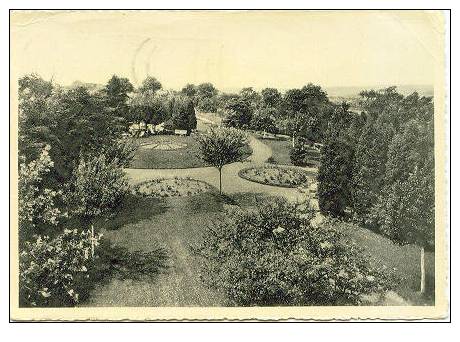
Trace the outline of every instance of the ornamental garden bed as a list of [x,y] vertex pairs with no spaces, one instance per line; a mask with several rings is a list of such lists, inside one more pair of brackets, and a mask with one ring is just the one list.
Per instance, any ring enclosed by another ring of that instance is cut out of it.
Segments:
[[309,178],[315,177],[315,174],[295,167],[277,166],[266,165],[264,166],[247,168],[240,170],[238,174],[241,178],[254,182],[267,185],[291,188],[294,188],[299,186],[308,184]]
[[191,196],[196,194],[213,190],[214,188],[210,185],[202,181],[189,178],[179,178],[162,178],[146,181],[137,185],[135,190],[137,194],[147,197],[155,197],[159,198],[170,197]]

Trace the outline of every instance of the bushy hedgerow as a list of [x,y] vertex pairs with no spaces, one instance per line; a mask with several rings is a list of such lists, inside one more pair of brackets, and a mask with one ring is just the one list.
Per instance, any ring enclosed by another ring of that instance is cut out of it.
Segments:
[[226,214],[226,219],[209,228],[199,249],[203,262],[202,279],[210,286],[224,292],[228,297],[230,304],[248,306],[261,305],[357,305],[362,303],[362,295],[382,292],[387,288],[389,281],[380,270],[373,268],[357,246],[344,237],[340,223],[336,221],[327,221],[318,226],[310,224],[313,213],[301,211],[299,207],[282,199],[266,199],[253,209],[230,208]]

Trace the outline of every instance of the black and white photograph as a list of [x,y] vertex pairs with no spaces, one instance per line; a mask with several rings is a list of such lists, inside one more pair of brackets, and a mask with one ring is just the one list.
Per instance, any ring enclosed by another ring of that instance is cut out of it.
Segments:
[[446,45],[449,12],[438,10],[68,10],[10,10],[10,164],[11,308],[15,320],[36,320],[277,319],[444,318],[448,312],[447,130]]

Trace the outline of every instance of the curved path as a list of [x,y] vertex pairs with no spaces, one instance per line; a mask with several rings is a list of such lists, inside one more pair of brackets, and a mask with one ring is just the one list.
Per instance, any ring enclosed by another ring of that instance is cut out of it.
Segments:
[[[223,167],[222,172],[222,189],[224,193],[230,194],[244,192],[264,193],[272,195],[281,195],[292,201],[302,201],[306,199],[304,194],[300,193],[296,188],[285,188],[260,184],[246,180],[238,176],[238,172],[242,169],[251,166],[256,166],[265,164],[265,162],[272,154],[271,148],[250,135],[249,142],[253,152],[251,156],[244,162],[231,163]],[[203,167],[201,168],[175,169],[125,169],[126,172],[130,179],[132,184],[136,184],[150,179],[166,177],[188,177],[207,182],[219,189],[219,174],[217,169],[213,167]]]

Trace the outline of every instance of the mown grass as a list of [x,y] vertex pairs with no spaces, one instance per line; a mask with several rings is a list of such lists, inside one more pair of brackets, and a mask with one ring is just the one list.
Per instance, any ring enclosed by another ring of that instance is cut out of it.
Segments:
[[192,136],[158,135],[145,138],[141,138],[138,142],[143,144],[152,143],[163,143],[186,144],[186,147],[172,150],[148,149],[139,147],[130,166],[132,168],[158,169],[173,168],[191,168],[207,166],[200,157],[199,146],[197,140]]
[[[210,166],[202,160],[199,148],[199,144],[195,138],[195,135],[187,136],[163,135],[157,135],[139,139],[137,143],[144,144],[164,143],[179,144],[186,144],[186,146],[181,148],[169,150],[154,149],[139,147],[130,166],[131,168],[140,169],[175,169],[194,168]],[[244,148],[244,155],[248,157],[253,153],[250,146]]]
[[398,294],[415,305],[434,305],[435,279],[435,261],[433,252],[425,252],[426,288],[426,292],[424,296],[419,293],[420,285],[420,249],[413,245],[402,246],[394,243],[390,240],[368,229],[359,227],[354,228],[347,232],[371,257],[371,262],[377,265],[381,266],[385,265],[389,270],[393,270],[400,280],[395,289]]
[[280,138],[280,140],[268,139],[264,139],[259,137],[258,139],[263,143],[270,147],[272,151],[272,159],[273,163],[277,164],[286,165],[293,165],[290,160],[291,140],[284,138]]
[[[194,196],[186,197],[172,197],[153,205],[159,205],[168,209],[164,212],[129,223],[118,229],[104,232],[106,238],[115,246],[122,247],[131,252],[150,252],[160,249],[165,251],[168,255],[167,268],[154,278],[122,279],[115,277],[108,282],[100,285],[92,292],[90,300],[85,304],[91,306],[218,306],[225,305],[226,300],[222,295],[204,286],[200,278],[200,266],[199,261],[193,251],[193,247],[201,241],[203,232],[206,226],[219,219],[225,200],[212,191]],[[155,213],[159,209],[151,208]]]
[[[224,205],[238,205],[242,207],[250,207],[256,205],[265,198],[267,194],[239,193],[228,196],[221,196],[214,192],[205,192],[193,196],[185,197],[173,197],[161,200],[149,198],[138,201],[131,206],[124,206],[113,219],[117,224],[110,226],[119,228],[104,231],[104,238],[115,248],[119,247],[131,253],[152,253],[161,267],[154,272],[155,277],[136,277],[136,273],[150,270],[143,266],[142,260],[149,257],[134,258],[135,272],[128,273],[128,277],[114,277],[98,285],[92,292],[86,305],[93,306],[219,306],[228,305],[224,295],[206,287],[200,279],[200,262],[192,249],[202,241],[204,229],[222,219]],[[372,263],[376,263],[380,266],[384,265],[390,270],[394,271],[401,280],[393,290],[414,305],[432,305],[434,300],[434,253],[426,253],[427,296],[418,295],[419,277],[419,249],[414,246],[401,246],[367,229],[356,227],[347,232],[370,256]],[[128,263],[120,267],[126,270]]]

